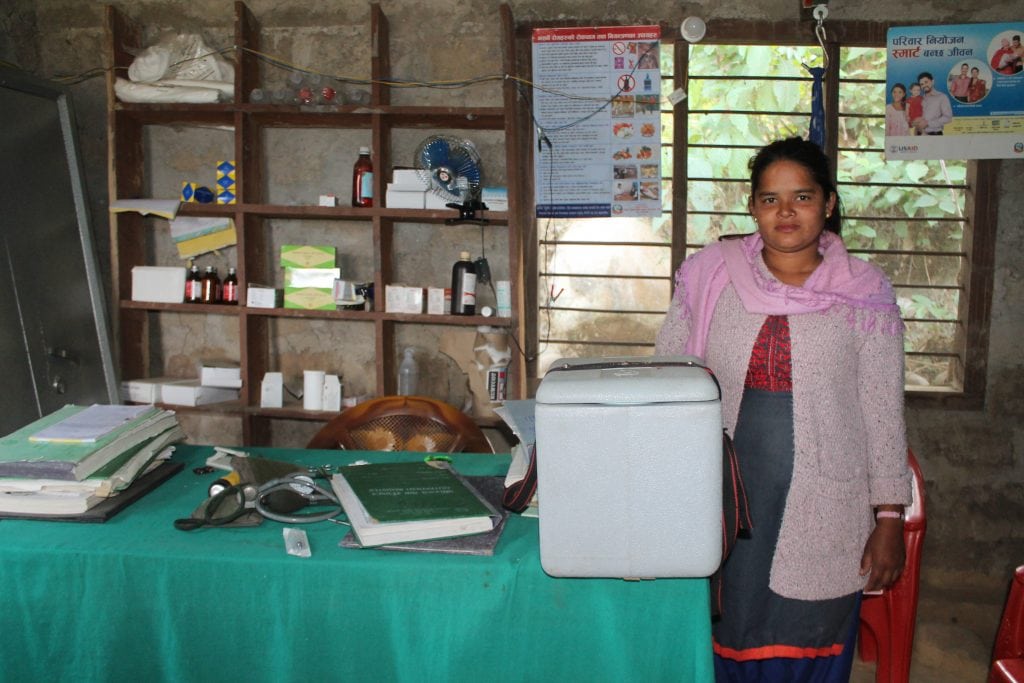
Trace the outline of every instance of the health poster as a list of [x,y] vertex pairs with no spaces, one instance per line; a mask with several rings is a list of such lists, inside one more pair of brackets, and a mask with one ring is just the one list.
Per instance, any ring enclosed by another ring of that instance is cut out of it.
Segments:
[[895,27],[888,30],[887,39],[885,155],[890,159],[959,159],[1024,158],[1024,21],[1014,23],[994,23],[936,26]]
[[534,166],[536,209],[537,217],[661,216],[660,120],[660,27],[653,26],[534,29],[532,39],[533,71],[533,109],[537,150]]

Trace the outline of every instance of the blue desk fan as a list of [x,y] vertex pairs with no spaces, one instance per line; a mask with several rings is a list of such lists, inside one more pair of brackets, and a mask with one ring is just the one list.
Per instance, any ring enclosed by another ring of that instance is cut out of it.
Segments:
[[481,167],[479,154],[471,141],[453,136],[435,135],[427,138],[420,143],[415,155],[415,163],[418,174],[430,191],[446,200],[446,206],[459,210],[459,217],[446,219],[445,224],[469,223],[482,225],[488,223],[487,219],[477,217],[476,212],[488,208],[480,201],[481,185]]

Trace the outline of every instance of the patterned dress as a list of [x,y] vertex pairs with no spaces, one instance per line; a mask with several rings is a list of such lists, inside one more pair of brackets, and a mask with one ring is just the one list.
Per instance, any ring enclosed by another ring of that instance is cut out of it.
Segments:
[[717,681],[807,681],[820,682],[847,681],[850,675],[860,600],[859,592],[833,599],[813,601],[784,598],[769,589],[769,574],[791,479],[794,457],[792,385],[792,362],[788,318],[784,316],[767,316],[751,355],[734,439],[754,526],[747,537],[741,536],[722,568],[722,616],[713,626],[716,677]]

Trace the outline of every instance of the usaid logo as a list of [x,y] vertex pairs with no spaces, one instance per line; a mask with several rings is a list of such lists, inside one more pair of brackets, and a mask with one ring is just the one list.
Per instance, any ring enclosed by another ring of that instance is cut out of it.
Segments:
[[918,150],[918,146],[911,144],[906,145],[900,144],[895,144],[890,147],[890,153],[916,153]]
[[1013,151],[1019,154],[1024,152],[1024,142],[1016,142],[1013,146]]

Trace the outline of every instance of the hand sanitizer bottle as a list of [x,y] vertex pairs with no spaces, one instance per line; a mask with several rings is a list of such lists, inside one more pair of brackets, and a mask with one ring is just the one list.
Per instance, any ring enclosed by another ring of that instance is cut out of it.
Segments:
[[405,396],[415,395],[417,393],[418,373],[418,367],[414,355],[414,348],[406,348],[404,351],[404,357],[400,364],[398,372],[398,394]]

